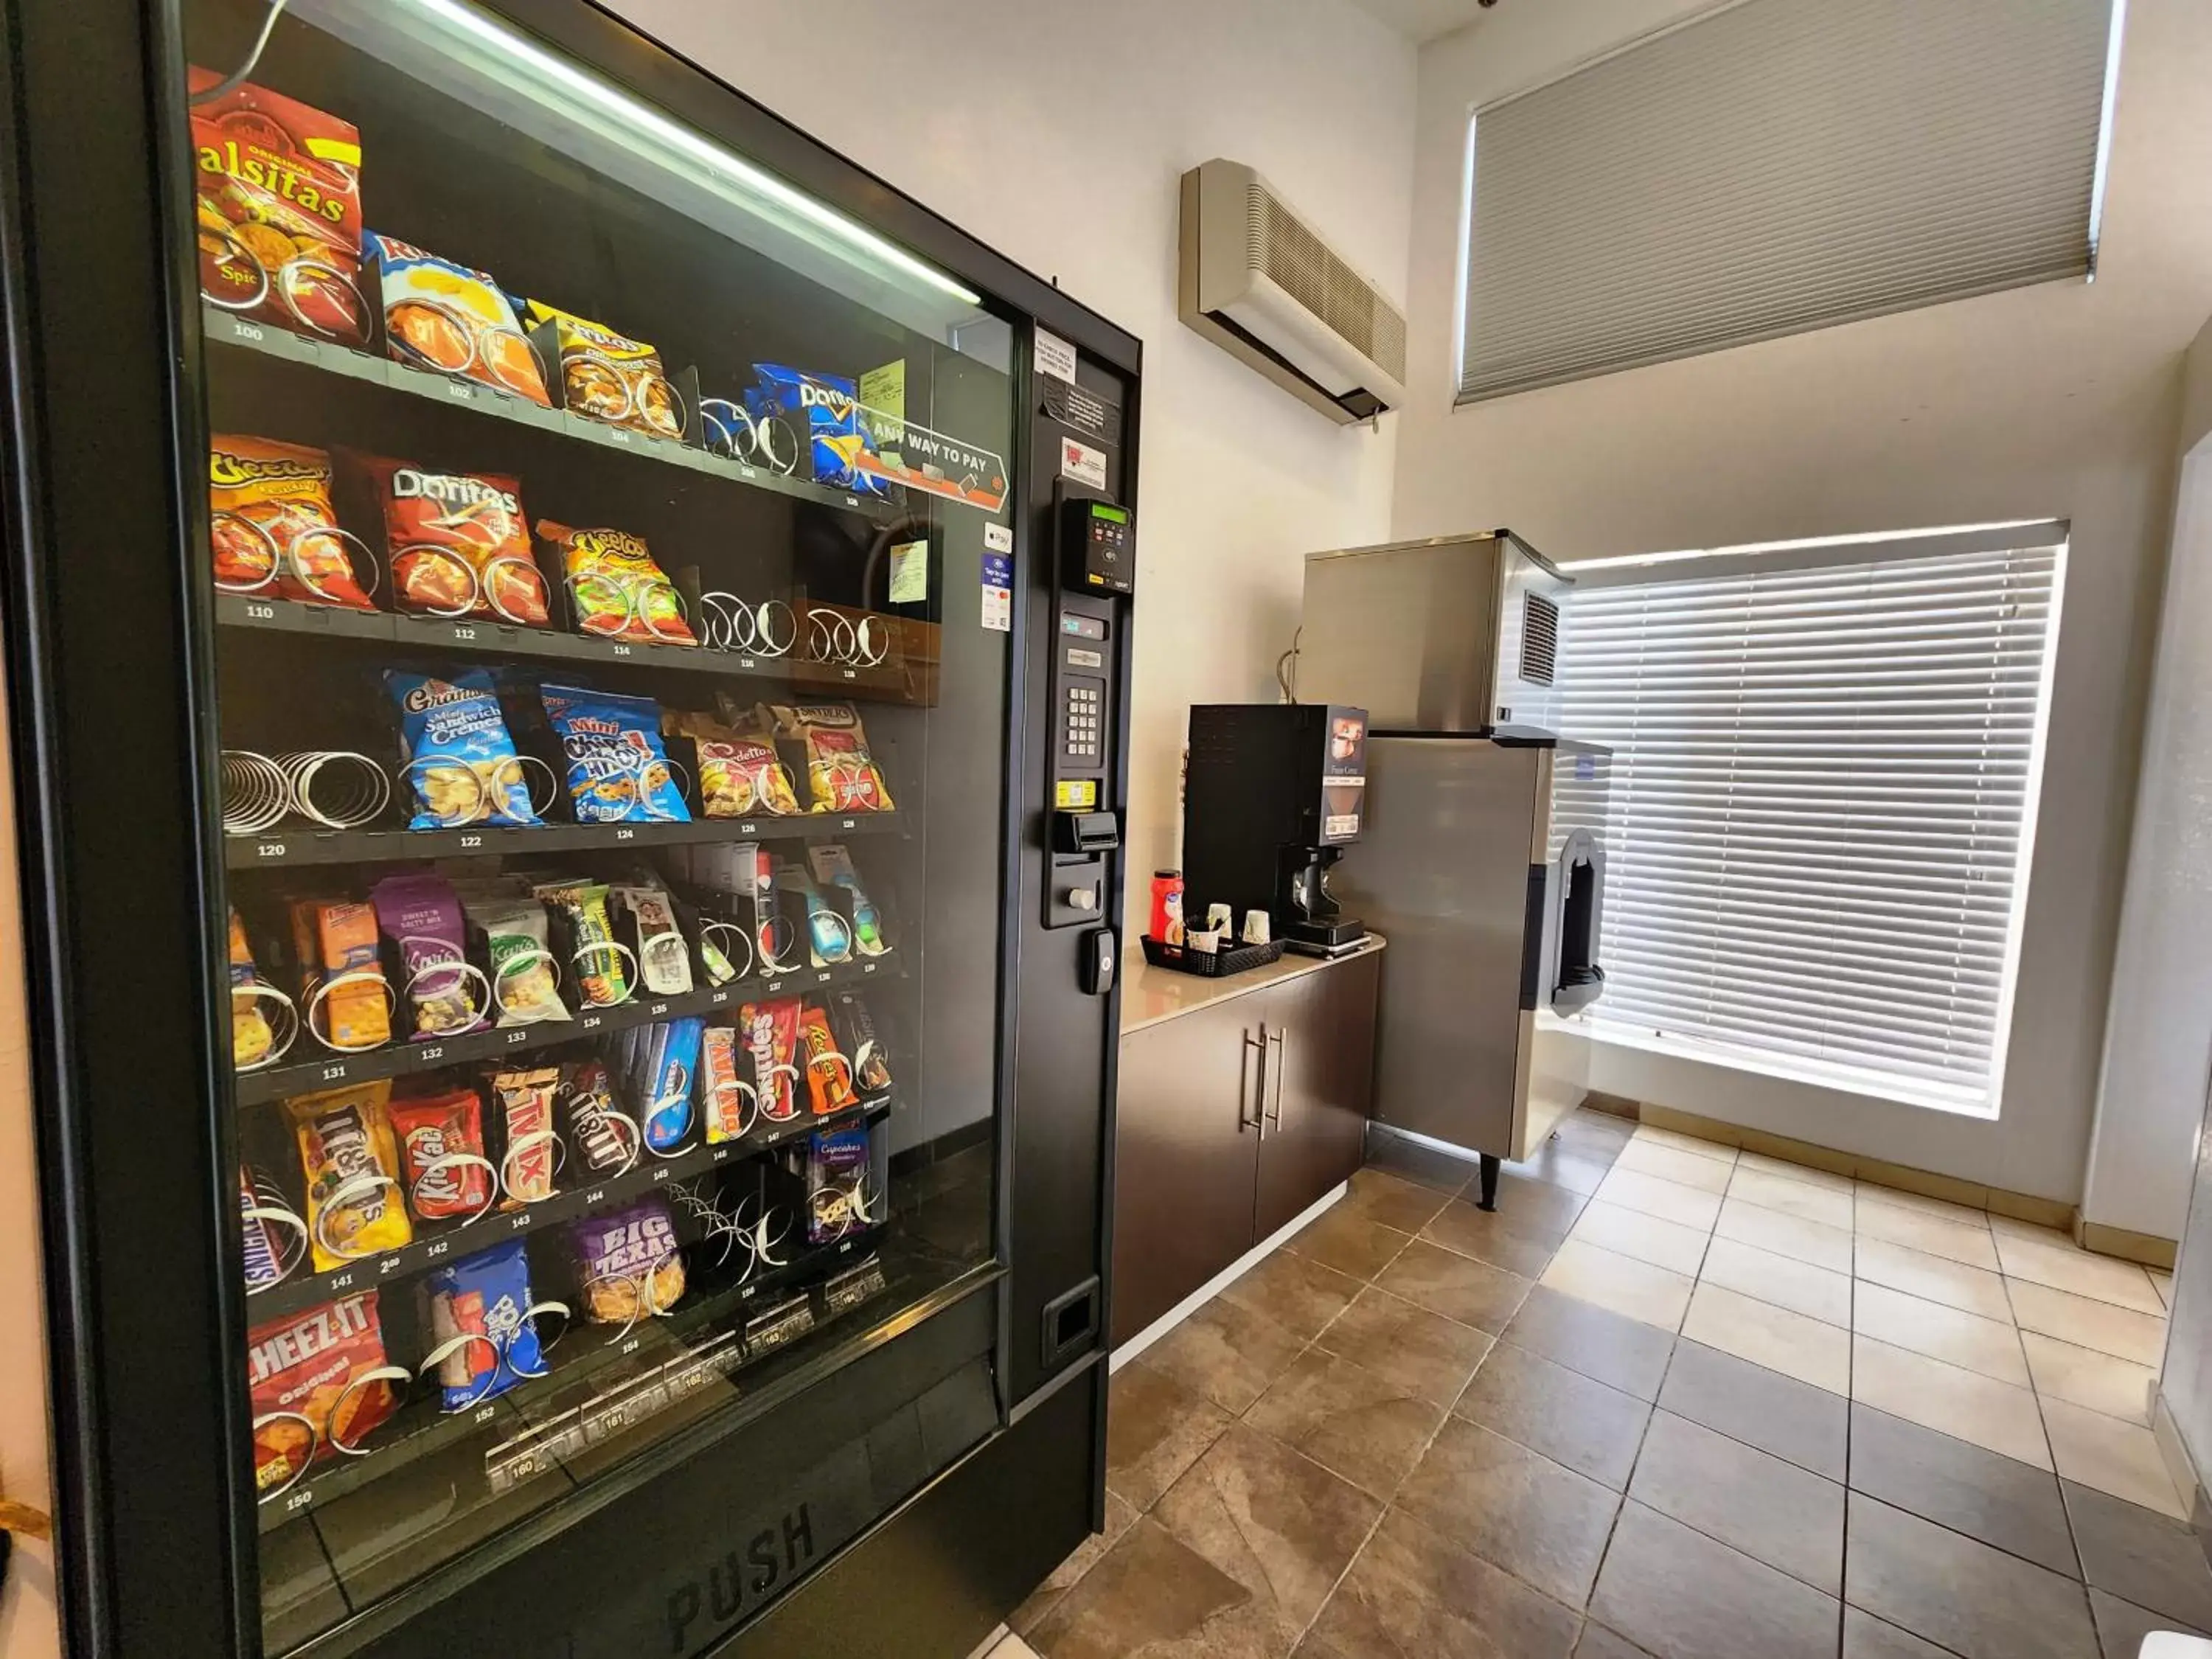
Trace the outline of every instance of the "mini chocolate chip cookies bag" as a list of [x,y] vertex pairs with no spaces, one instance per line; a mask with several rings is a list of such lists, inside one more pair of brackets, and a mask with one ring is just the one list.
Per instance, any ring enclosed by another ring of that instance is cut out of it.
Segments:
[[659,705],[651,699],[549,684],[541,688],[540,699],[548,720],[562,747],[568,786],[576,820],[585,823],[651,821],[690,822],[691,816],[661,743]]
[[535,827],[542,822],[532,804],[521,758],[511,737],[489,671],[466,670],[448,679],[392,668],[385,672],[385,684],[399,712],[408,777],[418,805],[409,827],[422,830],[479,825]]
[[323,1272],[405,1246],[413,1237],[399,1180],[400,1159],[389,1115],[390,1081],[378,1080],[293,1098],[284,1103],[294,1127],[306,1182],[308,1226],[315,1269]]

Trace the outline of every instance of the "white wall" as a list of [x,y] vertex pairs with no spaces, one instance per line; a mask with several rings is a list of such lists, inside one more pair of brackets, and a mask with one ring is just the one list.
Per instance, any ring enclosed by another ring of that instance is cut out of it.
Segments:
[[1176,188],[1181,172],[1218,154],[1252,163],[1393,295],[1404,293],[1412,179],[1415,54],[1412,46],[1340,0],[1132,0],[1110,7],[1024,4],[1019,0],[853,0],[835,9],[765,3],[701,5],[694,0],[614,0],[614,9],[1140,337],[1146,350],[1130,842],[1130,905],[1139,918],[1152,868],[1179,861],[1178,779],[1188,703],[1274,698],[1273,665],[1297,625],[1304,551],[1381,539],[1388,527],[1395,431],[1338,428],[1180,325],[1175,313]]
[[1707,0],[1577,0],[1574,5],[1505,5],[1422,53],[1412,289],[1412,404],[1400,431],[1394,532],[1408,536],[1502,522],[1562,558],[2019,517],[2062,516],[2074,524],[2046,773],[2002,1116],[1992,1123],[1607,1048],[1595,1086],[2008,1188],[2070,1200],[2081,1195],[2127,836],[2145,668],[2170,512],[2180,355],[2212,305],[2212,15],[2203,0],[2132,0],[2118,98],[2100,276],[2094,285],[2051,285],[1899,315],[1451,410],[1455,238],[1468,111],[1707,3]]
[[2081,1212],[2091,1221],[2173,1238],[2188,1214],[2193,1152],[2212,1074],[2212,323],[2206,324],[2188,356],[2182,439],[2195,453],[2185,453],[2166,571],[2123,911],[2112,976],[2102,1076]]

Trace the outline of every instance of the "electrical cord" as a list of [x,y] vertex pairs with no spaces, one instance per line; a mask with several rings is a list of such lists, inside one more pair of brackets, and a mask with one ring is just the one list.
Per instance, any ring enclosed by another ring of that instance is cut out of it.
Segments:
[[212,86],[191,96],[189,101],[193,106],[203,105],[227,95],[246,82],[254,71],[267,46],[279,17],[289,0],[270,0],[270,9],[258,36],[243,64],[231,74]]

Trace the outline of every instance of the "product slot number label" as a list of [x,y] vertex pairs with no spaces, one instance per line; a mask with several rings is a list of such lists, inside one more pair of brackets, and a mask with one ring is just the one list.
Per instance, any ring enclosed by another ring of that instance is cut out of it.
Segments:
[[330,1287],[334,1290],[341,1290],[351,1286],[355,1281],[356,1275],[353,1270],[349,1269],[331,1275],[328,1281]]
[[607,1195],[607,1188],[601,1187],[587,1192],[585,1201],[586,1205],[596,1204],[604,1200]]
[[471,850],[481,848],[484,843],[482,834],[465,833],[459,836],[459,846],[464,850]]
[[476,1423],[480,1424],[489,1421],[495,1416],[497,1408],[493,1406],[487,1406],[478,1409],[474,1419]]
[[457,641],[461,642],[472,641],[477,638],[477,630],[474,626],[465,624],[454,624],[452,632],[452,637]]
[[670,1179],[672,1171],[666,1166],[661,1166],[653,1170],[653,1180],[654,1183],[664,1182]]
[[465,382],[458,380],[449,380],[445,383],[445,391],[447,397],[456,401],[474,402],[477,400],[475,389]]
[[580,1021],[580,1029],[586,1030],[598,1030],[604,1023],[604,1015],[589,1015],[585,1017]]
[[432,1241],[426,1245],[425,1252],[426,1259],[435,1259],[448,1254],[450,1249],[450,1241]]
[[442,1058],[445,1051],[442,1045],[429,1045],[422,1048],[417,1051],[419,1059],[426,1062],[434,1061]]
[[265,842],[257,843],[257,857],[263,860],[282,860],[287,856],[288,849],[286,843],[280,842]]
[[519,1046],[526,1041],[529,1034],[525,1029],[507,1032],[506,1038],[506,1046],[511,1047]]
[[629,645],[615,641],[611,647],[612,654],[620,657],[629,657],[635,654],[633,647]]
[[264,602],[250,601],[246,604],[246,613],[249,619],[256,621],[274,621],[276,614],[274,605]]
[[528,1227],[532,1220],[531,1212],[525,1211],[517,1213],[510,1218],[510,1231],[520,1231]]
[[288,1513],[295,1513],[309,1507],[314,1499],[312,1490],[303,1489],[289,1495],[284,1501],[283,1507]]
[[635,830],[625,827],[617,829],[615,838],[617,842],[627,842],[635,839]]
[[670,1005],[665,1001],[659,1001],[651,1005],[648,1009],[648,1017],[656,1018],[667,1014]]

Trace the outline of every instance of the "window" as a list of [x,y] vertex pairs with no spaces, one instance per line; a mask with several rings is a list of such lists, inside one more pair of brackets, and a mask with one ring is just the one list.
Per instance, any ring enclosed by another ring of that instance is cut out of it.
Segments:
[[1471,135],[1459,398],[1466,402],[2030,283],[2084,276],[2092,270],[2100,169],[2119,29],[2119,0],[1738,0],[1476,112]]
[[1609,867],[1602,940],[1607,988],[1595,1016],[1619,1034],[1759,1069],[1954,1109],[1993,1113],[1998,1098],[2038,783],[2064,529],[2048,522],[1862,543],[1575,568],[1559,662],[1565,732],[1613,749],[1606,819]]

